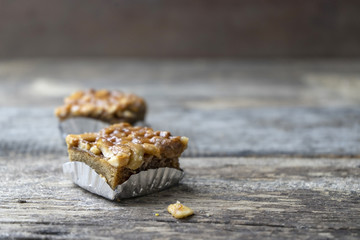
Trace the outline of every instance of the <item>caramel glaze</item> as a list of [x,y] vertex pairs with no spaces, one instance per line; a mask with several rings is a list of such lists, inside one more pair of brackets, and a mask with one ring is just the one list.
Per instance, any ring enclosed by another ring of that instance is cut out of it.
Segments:
[[158,159],[167,159],[178,158],[187,147],[188,141],[188,137],[178,136],[172,136],[170,132],[166,131],[155,131],[151,128],[147,127],[135,127],[127,123],[120,123],[108,127],[97,133],[87,133],[79,135],[68,135],[66,141],[69,148],[78,148],[96,155],[104,157],[109,163],[115,167],[127,167],[131,169],[136,169],[140,167],[144,161],[144,158],[150,158],[154,157]]

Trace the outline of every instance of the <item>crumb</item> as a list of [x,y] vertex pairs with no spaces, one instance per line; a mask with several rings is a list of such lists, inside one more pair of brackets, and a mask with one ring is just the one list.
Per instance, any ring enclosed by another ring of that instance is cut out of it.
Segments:
[[176,219],[185,218],[194,214],[193,210],[186,206],[185,206],[178,201],[174,204],[170,204],[167,209],[169,213],[171,213],[173,217],[178,218]]

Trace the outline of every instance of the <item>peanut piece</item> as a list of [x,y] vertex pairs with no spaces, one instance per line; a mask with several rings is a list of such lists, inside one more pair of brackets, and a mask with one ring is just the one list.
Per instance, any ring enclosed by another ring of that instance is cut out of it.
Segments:
[[174,204],[170,204],[167,209],[169,213],[171,213],[173,217],[178,218],[176,219],[185,218],[194,214],[193,210],[186,206],[185,206],[178,201]]
[[90,149],[90,144],[89,143],[84,141],[80,141],[78,146],[81,150],[82,149],[86,151]]
[[126,154],[121,154],[123,155],[116,155],[112,157],[108,160],[109,164],[110,164],[115,167],[122,167],[127,165],[130,159],[129,158]]
[[91,152],[96,155],[100,155],[101,152],[100,149],[96,146],[95,145],[90,148],[90,152]]

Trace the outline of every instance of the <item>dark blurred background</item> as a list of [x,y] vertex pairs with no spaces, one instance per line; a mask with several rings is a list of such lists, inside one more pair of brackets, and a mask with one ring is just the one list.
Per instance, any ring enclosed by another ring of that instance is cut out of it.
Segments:
[[14,0],[0,0],[0,58],[55,57],[128,57],[155,58],[200,58],[204,57],[219,58],[267,58],[360,57],[360,1],[352,0],[315,0],[311,1],[289,0],[274,0],[270,1],[260,0],[185,0],[179,1],[163,0]]
[[65,96],[76,90],[88,88],[113,88],[142,95],[155,108],[164,109],[170,106],[207,109],[217,108],[229,108],[299,106],[360,106],[360,1],[350,0],[314,0],[310,1],[290,0],[183,0],[179,1],[165,0],[0,0],[0,106],[43,106],[54,107],[60,104]]

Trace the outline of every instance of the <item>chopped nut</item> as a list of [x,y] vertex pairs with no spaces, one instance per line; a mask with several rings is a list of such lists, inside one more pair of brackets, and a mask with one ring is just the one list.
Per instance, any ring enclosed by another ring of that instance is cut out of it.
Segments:
[[128,163],[130,159],[128,158],[126,154],[121,154],[123,155],[115,155],[108,160],[108,161],[111,165],[115,167],[119,167],[126,166]]
[[66,137],[66,141],[68,145],[73,146],[77,146],[79,143],[79,138],[78,138],[74,135],[69,135]]
[[183,136],[180,138],[180,141],[185,145],[187,145],[189,140],[187,137]]
[[80,105],[80,110],[79,110],[81,114],[86,115],[94,111],[96,107],[92,104],[86,103],[88,104],[85,104],[81,106]]
[[74,100],[81,98],[84,94],[85,93],[81,91],[77,91],[75,92],[70,96],[65,99],[65,101],[66,103],[71,102]]
[[168,131],[161,131],[159,135],[159,136],[167,138],[171,135]]
[[127,110],[125,112],[124,110],[123,116],[130,118],[134,117],[134,115],[131,111]]
[[113,156],[114,156],[114,154],[109,147],[108,142],[105,142],[107,141],[103,139],[99,139],[96,144],[98,144],[95,146],[97,146],[105,157],[110,158]]
[[104,89],[100,89],[102,90],[99,90],[95,92],[95,96],[99,98],[103,98],[109,96],[110,94],[110,92]]
[[90,133],[85,133],[81,135],[81,139],[82,139],[88,142],[92,142],[96,140],[96,136],[94,134]]
[[107,111],[111,114],[115,114],[118,108],[118,106],[114,105],[110,105],[107,107]]
[[185,206],[178,201],[174,204],[170,204],[167,209],[169,213],[171,213],[173,217],[178,218],[176,219],[185,218],[194,214],[193,210],[186,206]]
[[95,145],[90,148],[90,152],[91,152],[96,155],[99,155],[101,153],[100,149],[96,146]]
[[154,145],[153,144],[145,143],[144,142],[143,147],[145,152],[149,154],[153,155],[160,158],[161,157],[160,153],[160,149]]
[[144,150],[142,146],[142,145],[131,143],[133,142],[127,142],[126,145],[130,148],[132,152],[128,166],[128,168],[132,169],[136,169],[140,167],[141,166],[143,162]]
[[80,141],[79,145],[79,149],[80,148],[84,150],[89,150],[90,148],[90,144],[89,143],[84,141]]

